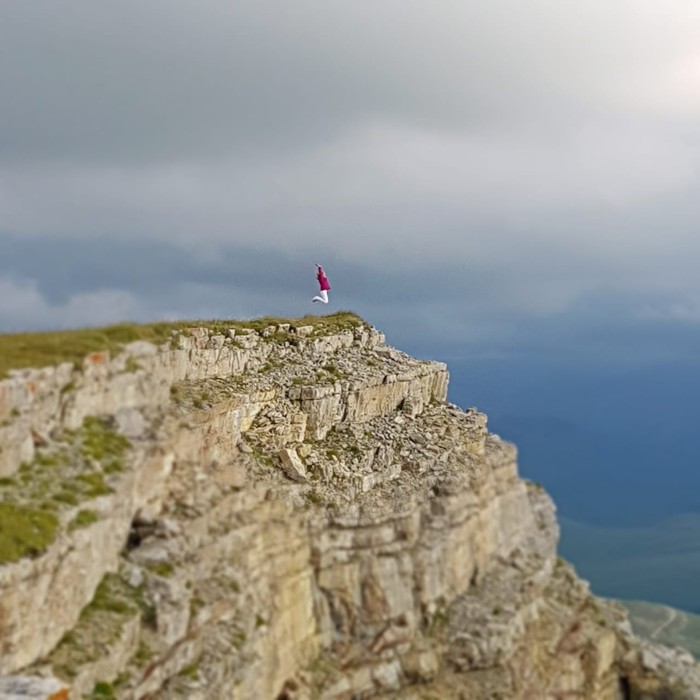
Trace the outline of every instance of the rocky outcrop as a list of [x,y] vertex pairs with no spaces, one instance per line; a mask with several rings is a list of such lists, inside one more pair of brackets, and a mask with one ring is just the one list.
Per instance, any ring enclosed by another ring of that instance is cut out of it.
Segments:
[[383,335],[355,318],[340,324],[329,318],[315,325],[273,324],[256,330],[195,328],[177,333],[163,346],[135,342],[113,359],[101,352],[87,357],[79,371],[70,365],[18,372],[0,384],[2,435],[0,495],[0,686],[0,697],[32,697],[37,688],[71,697],[169,698],[432,698],[700,698],[700,673],[690,656],[637,640],[619,607],[594,598],[568,565],[556,556],[557,528],[553,505],[542,489],[518,478],[515,448],[488,432],[485,415],[446,403],[448,373],[442,363],[415,360],[385,345]]

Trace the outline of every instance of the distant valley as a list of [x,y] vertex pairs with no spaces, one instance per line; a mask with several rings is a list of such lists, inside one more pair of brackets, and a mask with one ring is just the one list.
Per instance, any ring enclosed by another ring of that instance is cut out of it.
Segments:
[[516,362],[504,360],[448,361],[451,372],[450,399],[461,406],[477,406],[488,413],[490,429],[518,445],[520,474],[543,485],[555,500],[562,529],[560,553],[575,565],[580,575],[591,582],[595,594],[609,597],[650,601],[700,613],[700,445],[696,438],[696,426],[700,418],[695,397],[700,394],[700,371],[695,367],[669,365],[624,372],[562,365],[554,366],[528,358]]
[[574,563],[579,574],[590,582],[594,591],[601,596],[664,603],[689,611],[700,613],[700,515],[691,515],[670,520],[652,527],[626,528],[611,528],[587,526],[559,516],[562,532],[560,553]]
[[691,652],[700,661],[700,616],[692,614],[666,606],[636,601],[621,601],[629,611],[633,628],[636,634],[670,646],[679,646]]

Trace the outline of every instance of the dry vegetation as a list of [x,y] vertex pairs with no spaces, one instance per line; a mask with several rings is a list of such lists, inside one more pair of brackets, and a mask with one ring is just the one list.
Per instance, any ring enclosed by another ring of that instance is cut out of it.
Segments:
[[95,352],[108,351],[115,354],[126,344],[139,340],[149,341],[157,344],[165,342],[175,333],[186,333],[192,327],[208,327],[215,333],[224,333],[231,328],[237,329],[248,328],[259,331],[273,324],[288,323],[292,326],[314,326],[314,335],[322,335],[361,325],[363,320],[352,312],[342,311],[326,316],[310,315],[295,319],[267,317],[250,320],[199,320],[140,324],[124,323],[106,327],[45,332],[0,335],[0,379],[6,377],[9,370],[56,365],[67,361],[79,365],[85,356]]

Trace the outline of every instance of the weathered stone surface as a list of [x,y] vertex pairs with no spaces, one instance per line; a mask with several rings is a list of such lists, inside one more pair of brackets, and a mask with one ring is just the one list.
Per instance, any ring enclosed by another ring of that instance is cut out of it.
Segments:
[[12,676],[0,678],[0,697],[4,700],[68,700],[68,686],[63,682],[55,678],[45,678],[25,676]]
[[302,337],[310,336],[313,332],[313,326],[307,325],[303,325],[295,327],[296,334]]
[[116,410],[115,417],[120,433],[131,439],[142,437],[146,429],[146,423],[142,413],[136,409],[130,408]]
[[284,470],[288,477],[295,481],[305,481],[308,477],[305,466],[295,449],[285,448],[280,451],[279,455]]
[[78,529],[59,540],[42,556],[35,560],[24,559],[17,563],[0,566],[0,618],[2,626],[0,673],[13,672],[26,666],[51,650],[67,630],[74,626],[82,609],[90,600],[105,572],[116,569],[120,550],[123,546],[128,530],[128,519],[114,502],[105,508],[114,508],[113,516],[100,520],[88,528]]
[[[556,553],[558,530],[552,504],[541,490],[518,479],[515,448],[488,432],[484,414],[445,403],[448,377],[444,364],[416,360],[384,344],[384,336],[366,325],[319,336],[312,327],[272,324],[261,331],[192,329],[160,347],[135,342],[114,358],[100,352],[87,358],[80,373],[70,366],[18,372],[0,384],[0,475],[14,475],[24,461],[59,450],[64,431],[80,427],[87,416],[111,416],[118,431],[131,440],[127,458],[104,475],[111,491],[61,512],[62,525],[55,541],[40,555],[0,566],[0,674],[61,674],[72,661],[72,693],[89,694],[95,682],[120,679],[119,698],[295,698],[410,697],[622,700],[625,687],[633,697],[700,698],[700,672],[690,656],[636,640],[618,609],[595,598]],[[82,661],[65,650],[66,632],[90,640],[84,609],[109,572],[115,572],[135,601],[126,606],[104,599],[91,604],[123,618],[115,628],[110,650]],[[68,527],[81,509],[87,513],[79,527]],[[1,679],[8,687],[19,687],[14,676]]]

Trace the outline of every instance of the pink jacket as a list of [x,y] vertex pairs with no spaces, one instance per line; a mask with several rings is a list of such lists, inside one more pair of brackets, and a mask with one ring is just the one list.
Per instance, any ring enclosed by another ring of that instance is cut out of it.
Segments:
[[331,290],[331,288],[327,278],[321,266],[318,265],[317,278],[321,291],[327,291]]

